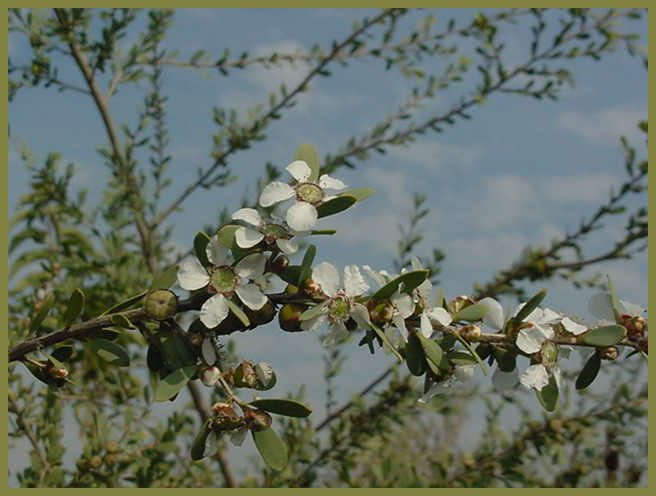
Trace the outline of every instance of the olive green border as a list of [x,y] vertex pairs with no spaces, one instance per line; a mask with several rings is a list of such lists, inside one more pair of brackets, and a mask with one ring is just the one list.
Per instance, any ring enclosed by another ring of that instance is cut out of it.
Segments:
[[[526,2],[499,2],[466,0],[450,1],[398,1],[393,2],[385,1],[319,1],[315,0],[305,1],[278,1],[273,5],[267,2],[246,0],[217,2],[196,0],[185,5],[185,7],[261,7],[303,8],[310,7],[359,7],[452,7],[456,8],[511,7],[526,7]],[[4,200],[0,201],[0,245],[3,253],[7,253],[7,242],[8,220],[7,216],[8,160],[1,161],[0,192]],[[74,3],[81,7],[178,7],[181,2],[132,0],[129,4],[120,1],[117,5],[110,5],[106,2],[91,1]],[[2,130],[7,126],[7,59],[4,55],[8,50],[7,37],[3,36],[0,40],[3,55],[0,59],[2,66],[0,72],[3,97],[0,101]],[[5,376],[7,351],[7,305],[0,305],[0,323],[2,331],[2,371]],[[577,7],[648,7],[648,1],[632,2],[628,5],[623,3],[602,1],[598,2],[577,2]],[[608,493],[618,489],[520,489],[523,491],[553,493],[562,493],[602,491]],[[0,410],[2,417],[2,425],[7,425],[7,385],[3,380]],[[381,489],[312,489],[310,491],[334,492],[343,493],[355,491],[372,494],[380,492]],[[572,7],[571,2],[542,1],[531,7]],[[7,475],[7,436],[2,436],[4,449],[0,449],[0,460],[2,460],[2,469]],[[14,6],[51,7],[50,3],[35,1],[30,2],[10,2]],[[654,464],[653,429],[649,439],[649,472],[653,472]],[[654,369],[650,366],[649,375],[649,396],[654,399]],[[648,308],[654,308],[655,297],[653,284],[649,284]],[[7,33],[7,10],[3,8],[0,24],[3,32]],[[8,267],[4,262],[0,267],[0,279],[7,281],[8,275]],[[656,269],[649,263],[648,278],[649,283],[656,281]],[[0,286],[0,301],[7,301],[7,285]],[[476,489],[488,493],[506,494],[507,489]],[[648,195],[648,207],[650,212],[654,211],[655,195]],[[649,31],[649,52],[654,53],[654,34]],[[29,494],[60,491],[59,489],[32,489]],[[151,492],[155,489],[121,489],[122,492]],[[270,493],[285,494],[290,489],[263,489]],[[219,489],[198,489],[193,492],[209,494],[214,493]],[[97,493],[118,489],[84,489],[85,494],[89,492]],[[648,488],[631,490],[631,494],[648,494]],[[648,78],[650,88],[656,87],[656,78],[652,74]],[[652,173],[648,183],[649,189],[653,191],[656,184]],[[654,422],[654,409],[650,407],[649,420],[650,427]],[[261,492],[262,489],[233,489],[242,492]],[[651,261],[654,250],[650,242],[648,250],[649,261]],[[8,136],[3,134],[3,142],[8,150]],[[438,489],[416,489],[412,492],[421,491],[441,491]],[[650,11],[647,22],[652,23],[654,15]],[[384,491],[407,491],[407,489],[382,489]],[[7,490],[12,493],[23,490],[13,488]],[[653,152],[654,145],[652,140],[648,150]],[[656,105],[652,101],[649,105],[649,110]],[[443,493],[454,489],[441,489]]]

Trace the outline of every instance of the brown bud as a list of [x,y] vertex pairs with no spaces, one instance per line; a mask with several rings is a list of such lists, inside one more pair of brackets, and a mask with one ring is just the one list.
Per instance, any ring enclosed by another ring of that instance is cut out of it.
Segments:
[[103,461],[101,457],[97,455],[92,457],[89,461],[89,466],[92,468],[97,469],[102,465]]
[[473,300],[469,296],[465,295],[459,295],[452,300],[448,305],[451,314],[455,314],[461,310],[473,304]]
[[244,361],[236,367],[233,375],[234,385],[236,387],[242,387],[253,388],[257,386],[257,375],[254,367],[252,363],[248,361]]
[[481,334],[481,330],[479,326],[471,324],[473,325],[467,325],[460,328],[459,331],[460,336],[467,341],[472,341],[478,338]]
[[610,347],[599,348],[598,352],[601,358],[605,360],[613,361],[617,359],[619,354],[618,348],[614,346],[608,346]]
[[220,370],[215,366],[211,366],[202,369],[200,375],[201,382],[206,386],[211,387],[215,385],[218,381],[221,375]]
[[289,303],[282,306],[278,314],[278,320],[281,329],[288,332],[299,332],[303,330],[300,324],[300,315],[305,311],[306,307],[298,304]]
[[261,410],[247,410],[244,416],[246,423],[249,429],[255,431],[260,431],[265,430],[271,426],[272,420],[271,416],[267,413]]
[[303,291],[312,296],[319,296],[323,294],[323,291],[321,287],[318,283],[311,279],[307,279],[302,283],[301,287]]
[[372,322],[378,325],[382,325],[388,323],[392,320],[394,309],[393,305],[389,302],[385,301],[381,302],[374,300],[369,300],[367,303],[367,308],[369,312],[370,318]]
[[118,460],[115,454],[106,454],[104,458],[104,463],[108,466],[110,467],[116,464]]
[[270,266],[271,271],[277,274],[281,274],[289,265],[289,258],[284,255],[280,255],[275,258],[272,262]]
[[115,453],[119,451],[119,445],[116,441],[112,440],[111,440],[106,443],[105,448],[106,452],[109,453]]
[[171,291],[167,289],[158,289],[150,293],[145,297],[143,307],[146,314],[149,318],[160,321],[171,317],[176,314],[178,301],[176,295]]

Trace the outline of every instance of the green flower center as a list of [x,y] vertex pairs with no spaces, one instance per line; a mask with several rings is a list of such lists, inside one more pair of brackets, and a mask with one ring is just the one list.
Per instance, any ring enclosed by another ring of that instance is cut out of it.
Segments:
[[347,298],[342,296],[339,296],[333,299],[332,299],[329,305],[329,313],[330,317],[334,320],[346,320],[350,315],[350,304]]
[[226,266],[222,266],[215,269],[211,276],[211,286],[219,293],[228,293],[234,291],[238,279],[232,269]]
[[262,231],[266,237],[274,239],[283,239],[287,237],[287,232],[284,227],[276,224],[266,224],[262,227]]
[[543,365],[549,366],[555,364],[557,360],[558,354],[558,349],[556,345],[550,341],[545,341],[542,346],[540,352],[542,360]]
[[323,196],[323,191],[320,187],[315,184],[309,183],[303,183],[298,185],[296,189],[297,199],[314,205],[318,204],[322,200]]

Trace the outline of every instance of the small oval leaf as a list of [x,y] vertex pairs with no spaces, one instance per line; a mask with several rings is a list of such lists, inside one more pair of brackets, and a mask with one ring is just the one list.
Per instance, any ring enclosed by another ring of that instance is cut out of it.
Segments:
[[72,355],[74,350],[72,346],[67,345],[63,345],[54,349],[51,354],[51,356],[58,360],[62,362],[66,362],[70,359]]
[[174,285],[177,280],[178,265],[176,264],[158,273],[154,278],[149,289],[153,290],[162,289],[167,289]]
[[[438,343],[432,340],[427,338],[420,333],[414,333],[418,338],[423,349],[429,366],[433,365],[438,368],[448,368],[448,361],[445,360],[444,352]],[[431,368],[435,373],[435,370],[432,366]]]
[[546,296],[547,290],[543,288],[531,298],[527,301],[525,305],[518,311],[516,316],[512,318],[515,324],[518,324],[524,320],[534,310],[539,306]]
[[467,306],[458,312],[453,316],[453,321],[459,321],[463,320],[471,322],[481,320],[489,310],[491,308],[483,302],[479,302],[472,305]]
[[342,192],[339,196],[350,196],[355,198],[358,202],[363,200],[374,194],[376,191],[371,188],[355,188],[353,189],[349,189]]
[[615,345],[626,336],[626,329],[620,325],[608,325],[610,326],[605,326],[594,328],[581,335],[582,342],[589,345],[605,347]]
[[205,454],[205,448],[208,436],[211,432],[210,425],[210,419],[206,419],[203,423],[200,430],[192,442],[190,451],[191,459],[195,461],[204,458]]
[[422,269],[424,270],[418,270],[406,272],[385,284],[372,295],[371,298],[377,300],[389,299],[397,290],[400,284],[403,284],[403,292],[409,293],[425,281],[429,274],[428,270]]
[[310,244],[307,248],[304,255],[300,268],[298,278],[296,285],[300,287],[303,282],[308,279],[312,276],[312,264],[314,260],[316,253],[316,245]]
[[48,313],[53,306],[55,302],[55,297],[53,293],[50,293],[40,302],[40,306],[33,317],[31,318],[29,328],[29,332],[34,332],[38,329],[45,319],[47,317]]
[[426,366],[423,349],[420,342],[415,333],[411,332],[408,335],[408,340],[405,349],[405,354],[406,364],[411,374],[415,376],[420,376],[424,374]]
[[294,160],[301,160],[307,163],[310,168],[311,172],[309,179],[309,181],[317,181],[320,174],[320,167],[318,154],[316,148],[310,144],[302,144],[297,147],[294,156]]
[[597,376],[601,365],[601,358],[599,354],[594,352],[586,362],[576,380],[575,386],[577,390],[585,389],[591,384]]
[[273,429],[269,428],[261,431],[251,431],[255,445],[267,466],[273,470],[280,471],[286,467],[288,460],[288,449],[286,445],[280,438]]
[[84,307],[85,299],[85,294],[81,289],[77,288],[72,294],[69,300],[66,311],[63,318],[63,322],[65,327],[69,327],[78,317],[82,312]]
[[316,207],[318,218],[321,218],[339,213],[349,208],[357,202],[357,198],[350,196],[338,196],[321,204]]
[[102,359],[110,364],[123,367],[129,365],[130,361],[128,352],[123,347],[116,343],[105,339],[95,339],[89,343],[89,344],[96,354]]
[[312,411],[310,408],[299,402],[287,399],[260,399],[249,402],[249,404],[257,408],[272,413],[292,417],[298,417],[300,418],[309,416]]
[[536,392],[539,401],[542,406],[547,412],[551,412],[555,411],[558,405],[559,393],[555,378],[551,376],[548,384],[542,388],[542,390]]
[[205,268],[212,265],[207,256],[206,248],[210,241],[210,237],[207,233],[200,231],[195,236],[193,242],[194,252],[196,256],[200,262]]
[[146,290],[114,305],[105,310],[101,315],[105,315],[121,311],[130,307],[136,304],[141,301],[148,291]]
[[155,391],[155,401],[165,401],[174,396],[189,382],[196,371],[196,365],[191,365],[177,369],[162,379],[158,384]]

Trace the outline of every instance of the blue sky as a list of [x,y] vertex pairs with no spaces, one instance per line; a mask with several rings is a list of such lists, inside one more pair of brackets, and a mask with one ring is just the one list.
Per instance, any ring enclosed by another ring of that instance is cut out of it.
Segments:
[[[431,209],[419,255],[439,246],[446,254],[441,285],[449,296],[470,292],[474,282],[486,282],[496,269],[512,264],[527,244],[541,245],[575,227],[608,197],[609,188],[624,178],[623,159],[618,139],[622,133],[633,139],[640,153],[644,148],[634,125],[647,117],[647,74],[640,62],[621,51],[598,62],[587,60],[570,64],[577,83],[556,102],[498,95],[473,111],[472,121],[461,121],[441,134],[427,133],[408,148],[394,148],[386,156],[376,156],[354,169],[334,173],[352,187],[375,187],[379,193],[354,209],[321,221],[321,226],[339,229],[337,236],[317,238],[318,261],[328,260],[340,267],[351,262],[390,270],[397,239],[396,224],[406,222],[413,192],[426,194]],[[394,71],[385,72],[380,61],[362,60],[345,68],[333,67],[334,77],[316,80],[298,104],[268,130],[269,139],[234,157],[229,166],[240,178],[228,188],[198,192],[187,201],[184,211],[171,216],[175,243],[181,250],[189,246],[194,234],[214,218],[220,208],[238,209],[240,198],[261,174],[267,160],[284,168],[299,143],[314,143],[321,153],[334,152],[351,136],[362,134],[409,95],[408,82]],[[352,21],[375,11],[327,9],[291,10],[179,10],[166,45],[178,49],[184,57],[201,48],[216,56],[229,46],[236,56],[244,49],[256,55],[309,49],[316,42],[324,46],[347,35]],[[267,70],[256,68],[233,72],[230,78],[172,68],[166,71],[165,89],[169,102],[173,186],[165,197],[165,204],[194,179],[197,168],[208,164],[212,106],[221,105],[242,110],[265,100],[282,83],[290,85],[304,75],[305,65]],[[28,178],[17,155],[18,143],[24,139],[39,159],[54,150],[77,164],[76,185],[90,190],[92,202],[107,174],[94,148],[106,140],[93,104],[84,95],[25,89],[8,107],[11,126],[8,200],[10,215],[19,195],[26,191]],[[302,383],[318,383],[322,372],[317,360],[322,351],[314,334],[281,334],[273,325],[239,337],[238,347],[249,359],[270,361],[279,371],[279,383],[284,390],[293,390]],[[611,274],[623,299],[647,306],[647,254],[630,261],[608,264],[602,269]],[[392,361],[381,353],[373,357],[353,342],[344,380],[337,386],[338,399],[346,399]],[[565,282],[548,283],[550,307],[585,316],[589,291],[577,291]],[[123,89],[111,104],[117,122],[133,122],[142,88]],[[619,235],[621,226],[610,223],[605,231],[593,234],[586,246],[591,254],[602,252]],[[442,93],[422,112],[431,113],[450,107],[461,92],[470,88],[466,79],[464,86]],[[527,34],[514,30],[506,39],[511,57],[521,61]],[[470,11],[439,11],[438,20],[470,18]],[[9,37],[10,55],[20,58],[26,52],[20,40]],[[321,388],[309,388],[309,397],[321,418]],[[71,65],[61,67],[68,81],[80,81]],[[646,39],[646,20],[632,25]]]

